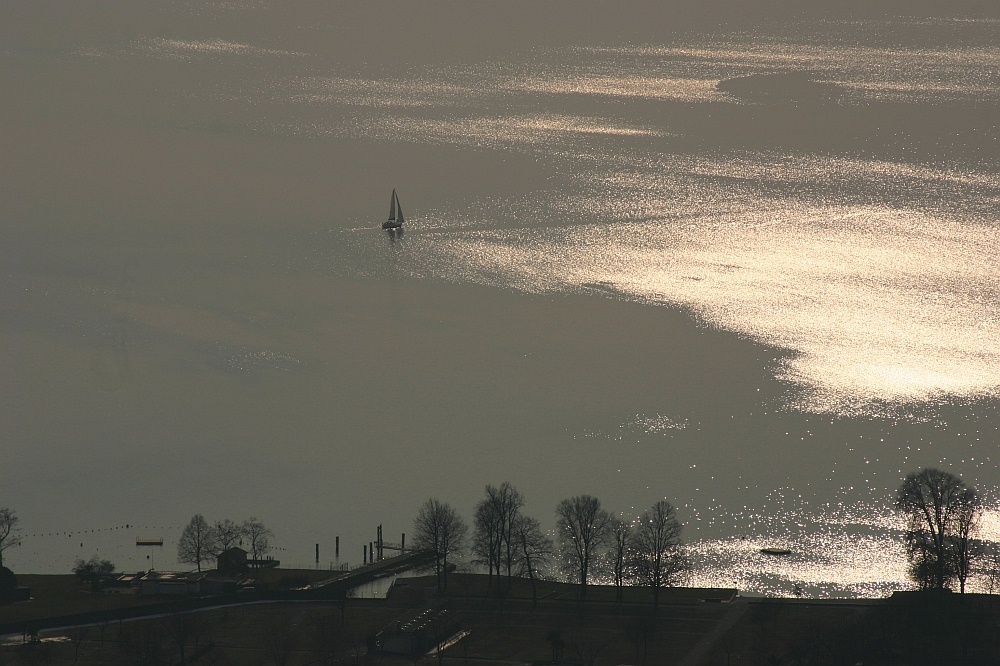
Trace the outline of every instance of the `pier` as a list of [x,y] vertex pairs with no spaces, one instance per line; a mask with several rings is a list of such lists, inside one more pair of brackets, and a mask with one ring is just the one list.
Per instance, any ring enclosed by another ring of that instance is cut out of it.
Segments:
[[345,594],[347,590],[379,579],[427,566],[434,562],[435,554],[431,551],[410,551],[363,565],[347,571],[336,572],[329,578],[290,591],[300,592],[317,597],[335,597]]

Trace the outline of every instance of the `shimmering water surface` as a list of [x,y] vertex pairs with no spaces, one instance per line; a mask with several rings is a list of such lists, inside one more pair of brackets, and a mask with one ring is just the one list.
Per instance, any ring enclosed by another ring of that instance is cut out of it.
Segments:
[[[333,536],[342,536],[341,561],[356,561],[380,522],[388,533],[406,532],[419,502],[436,495],[469,515],[485,484],[509,480],[528,496],[527,511],[547,521],[561,498],[588,492],[628,518],[665,496],[679,507],[695,557],[694,583],[784,595],[797,583],[816,596],[880,596],[907,583],[891,492],[907,472],[931,464],[959,473],[990,496],[1000,480],[995,455],[1000,367],[998,106],[1000,21],[984,17],[793,19],[674,28],[671,33],[585,28],[553,40],[531,31],[504,41],[445,38],[440,18],[396,7],[428,35],[386,48],[376,18],[317,4],[283,14],[265,3],[173,3],[47,17],[42,10],[4,11],[2,95],[7,163],[4,168],[3,403],[6,449],[0,501],[21,515],[25,544],[4,554],[15,571],[66,571],[75,557],[99,551],[124,568],[172,566],[173,544],[191,513],[239,519],[255,514],[273,526],[286,565],[311,565],[314,543],[322,544],[321,567],[333,563]],[[389,237],[378,228],[394,186],[408,214],[404,234]],[[160,555],[135,550],[135,537],[164,537]],[[450,20],[466,28],[481,10],[465,9]],[[779,560],[758,551],[776,544],[795,551]],[[995,536],[991,512],[983,536]]]

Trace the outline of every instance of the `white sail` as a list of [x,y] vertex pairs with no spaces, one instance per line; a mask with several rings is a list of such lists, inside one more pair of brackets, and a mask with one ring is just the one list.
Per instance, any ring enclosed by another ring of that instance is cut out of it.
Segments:
[[391,195],[390,204],[390,210],[388,218],[388,222],[392,222],[396,221],[396,216],[397,196],[394,188]]
[[395,194],[395,189],[393,195],[396,206],[396,221],[400,226],[404,223],[404,218],[402,208],[397,196]]

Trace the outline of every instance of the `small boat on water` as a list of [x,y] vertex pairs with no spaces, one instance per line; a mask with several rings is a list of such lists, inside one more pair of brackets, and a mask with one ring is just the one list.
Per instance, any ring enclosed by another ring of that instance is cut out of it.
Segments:
[[404,223],[404,218],[402,209],[395,189],[393,189],[391,197],[389,217],[382,225],[382,229],[388,230],[401,229]]
[[760,549],[760,553],[767,555],[782,556],[789,555],[793,552],[788,549],[782,548],[770,547]]

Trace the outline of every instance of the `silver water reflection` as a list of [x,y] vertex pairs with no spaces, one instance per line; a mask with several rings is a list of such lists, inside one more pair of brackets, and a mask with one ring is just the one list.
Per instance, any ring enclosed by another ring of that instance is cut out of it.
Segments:
[[[764,511],[744,511],[730,518],[749,529],[746,537],[700,540],[692,546],[697,564],[692,577],[693,584],[712,586],[731,586],[770,596],[790,596],[797,585],[810,597],[882,597],[907,586],[906,555],[899,534],[906,526],[883,505],[862,503],[810,507],[807,502],[777,494],[775,501]],[[991,541],[1000,538],[1000,513],[994,507],[984,514],[981,537]],[[989,580],[973,576],[970,589],[976,592],[991,593]],[[782,548],[792,551],[787,555],[771,555],[761,552],[764,548]]]
[[574,225],[571,234],[558,229],[448,233],[447,238],[412,236],[417,271],[423,268],[418,252],[447,253],[461,266],[454,277],[477,275],[484,281],[517,285],[525,290],[581,289],[602,283],[639,298],[689,306],[708,322],[799,353],[780,369],[779,376],[809,388],[795,406],[816,411],[852,412],[881,402],[904,403],[946,395],[973,396],[993,394],[1000,376],[998,313],[995,299],[996,229],[989,224],[879,206],[809,205],[788,201],[686,215],[675,203],[646,201],[650,208],[661,206],[663,219],[640,223]]
[[[1000,175],[983,163],[931,164],[794,153],[669,154],[671,140],[684,132],[673,126],[638,125],[623,117],[583,117],[542,110],[563,104],[558,96],[597,100],[607,96],[690,101],[743,102],[715,88],[721,79],[765,73],[808,70],[818,80],[834,84],[845,104],[871,99],[935,103],[954,98],[995,101],[1000,82],[993,49],[975,45],[944,49],[881,47],[841,42],[860,38],[855,26],[826,26],[825,41],[793,43],[767,35],[746,35],[747,41],[654,47],[581,49],[536,53],[530,61],[503,67],[479,66],[424,72],[423,81],[330,83],[297,79],[285,95],[308,104],[344,103],[403,109],[421,105],[441,109],[418,117],[397,113],[360,118],[353,126],[273,126],[269,129],[313,136],[346,134],[537,153],[565,174],[567,193],[543,192],[542,201],[474,202],[467,208],[435,210],[415,219],[402,272],[511,286],[528,291],[578,290],[597,283],[644,300],[688,306],[709,323],[797,353],[779,369],[779,376],[804,388],[791,406],[812,411],[863,412],[887,403],[899,404],[951,396],[993,396],[1000,381],[996,287]],[[488,107],[512,106],[517,112],[486,116],[450,110],[473,101]],[[1000,28],[987,22],[966,27],[980,36]],[[916,22],[915,30],[948,29],[948,23]],[[649,148],[631,139],[659,140]]]
[[[457,141],[483,147],[537,150],[566,159],[575,197],[547,196],[543,207],[531,200],[505,203],[477,202],[467,209],[435,211],[415,222],[404,271],[511,286],[529,291],[574,290],[601,283],[638,298],[688,306],[712,324],[797,353],[780,371],[780,376],[807,389],[794,406],[808,410],[852,413],[874,404],[922,401],[948,395],[970,397],[993,395],[1000,379],[996,286],[998,237],[994,213],[1000,208],[1000,177],[975,165],[933,166],[799,154],[738,154],[696,157],[653,154],[609,141],[616,136],[666,137],[669,133],[605,120],[554,118],[375,119],[366,129],[374,136],[407,135],[418,141]],[[582,145],[575,139],[582,133],[597,136]],[[444,233],[448,220],[463,228]]]

